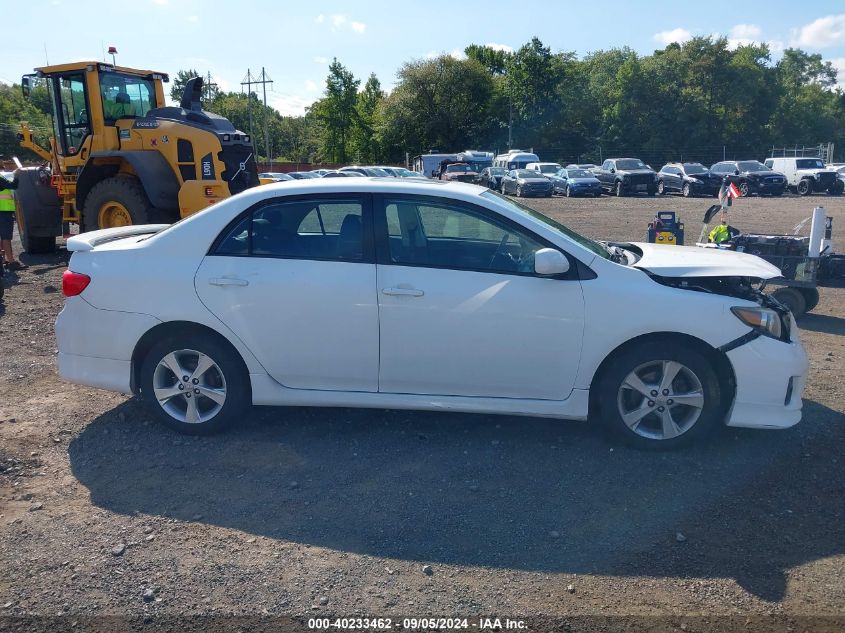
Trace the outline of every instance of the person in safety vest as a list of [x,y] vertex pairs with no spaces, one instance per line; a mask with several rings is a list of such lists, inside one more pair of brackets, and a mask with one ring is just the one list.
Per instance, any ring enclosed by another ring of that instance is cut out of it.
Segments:
[[18,188],[18,179],[16,175],[10,180],[0,175],[0,249],[2,253],[4,261],[4,265],[10,270],[20,270],[27,267],[19,261],[15,261],[12,249],[12,245],[13,227],[15,215],[15,201],[12,191]]
[[723,210],[721,214],[721,220],[720,224],[710,231],[708,238],[710,243],[719,244],[732,240],[739,232],[735,228],[728,225],[727,218],[727,213]]

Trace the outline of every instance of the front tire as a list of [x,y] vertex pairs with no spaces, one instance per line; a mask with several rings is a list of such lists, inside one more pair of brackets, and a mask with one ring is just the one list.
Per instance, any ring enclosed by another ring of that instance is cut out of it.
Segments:
[[665,194],[665,185],[663,180],[659,180],[657,186],[657,194],[661,196]]
[[749,185],[747,181],[741,181],[738,186],[738,188],[742,196],[742,197],[746,197],[750,195],[750,189]]
[[221,431],[237,419],[251,403],[251,390],[247,372],[242,360],[230,346],[208,335],[196,334],[184,334],[167,337],[154,345],[143,360],[140,377],[141,397],[153,413],[163,424],[183,434],[206,435]]
[[828,194],[834,196],[838,196],[842,194],[845,189],[845,184],[842,180],[838,180],[835,184],[828,189]]
[[812,191],[812,185],[808,179],[802,179],[796,186],[796,191],[798,195],[805,196],[809,195]]
[[637,448],[653,450],[672,449],[701,440],[720,425],[722,409],[720,384],[709,359],[694,348],[677,344],[657,344],[651,342],[639,344],[626,350],[616,357],[600,379],[597,393],[601,416],[609,432],[618,439]]
[[685,183],[682,189],[682,193],[683,197],[689,198],[692,194],[691,187],[689,183]]
[[101,181],[93,187],[85,200],[82,215],[82,229],[86,231],[123,226],[149,223],[155,211],[142,186],[135,177],[115,176]]
[[523,191],[521,187],[519,186],[516,187],[516,191],[515,193],[516,197],[522,197],[523,195]]
[[615,195],[618,197],[623,197],[624,195],[623,185],[621,181],[617,181],[615,185]]

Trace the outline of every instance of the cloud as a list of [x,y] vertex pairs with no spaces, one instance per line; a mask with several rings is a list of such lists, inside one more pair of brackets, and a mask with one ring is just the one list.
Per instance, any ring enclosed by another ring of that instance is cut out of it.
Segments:
[[314,103],[314,99],[307,98],[297,95],[283,95],[275,97],[270,104],[284,116],[301,116],[305,114],[305,110]]
[[674,43],[684,43],[692,38],[691,32],[682,28],[677,28],[672,30],[659,32],[653,35],[653,39],[665,46]]
[[829,60],[838,73],[838,81],[837,86],[841,89],[845,90],[845,58],[837,58]]
[[306,90],[310,92],[314,92],[318,90],[318,86],[317,83],[312,80],[306,80],[305,82],[305,86]]
[[327,64],[329,60],[328,59],[327,57],[321,56],[316,56],[313,61],[318,64]]
[[331,26],[331,31],[336,32],[342,30],[350,29],[356,33],[361,34],[366,31],[367,25],[363,22],[352,20],[345,14],[332,14],[327,17],[322,13],[315,18],[315,23],[322,24],[328,21]]
[[455,48],[448,54],[452,57],[457,60],[463,60],[468,59],[463,49]]
[[759,26],[751,24],[738,24],[732,28],[729,34],[729,38],[740,40],[751,40],[758,41],[762,32]]
[[801,27],[793,35],[792,45],[809,48],[825,48],[845,44],[845,15],[832,15],[823,17]]
[[440,54],[435,51],[430,51],[425,54],[425,59],[429,60],[434,59]]
[[514,49],[510,46],[504,44],[492,43],[486,43],[485,46],[494,50],[501,51],[508,53],[512,53]]
[[196,15],[190,15],[187,17],[187,21],[191,23],[195,23],[199,21],[199,17]]

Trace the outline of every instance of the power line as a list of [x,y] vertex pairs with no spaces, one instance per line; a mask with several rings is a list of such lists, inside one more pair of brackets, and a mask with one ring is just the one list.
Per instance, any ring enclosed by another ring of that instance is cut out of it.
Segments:
[[252,122],[251,96],[252,92],[252,84],[256,85],[261,84],[263,91],[263,101],[264,105],[263,118],[265,142],[265,158],[269,159],[270,150],[269,145],[269,132],[267,114],[266,84],[273,84],[273,82],[266,73],[265,68],[262,66],[260,78],[251,74],[251,69],[247,69],[247,73],[241,83],[242,86],[247,85],[247,96],[248,100],[247,104],[250,135],[253,139],[254,137]]

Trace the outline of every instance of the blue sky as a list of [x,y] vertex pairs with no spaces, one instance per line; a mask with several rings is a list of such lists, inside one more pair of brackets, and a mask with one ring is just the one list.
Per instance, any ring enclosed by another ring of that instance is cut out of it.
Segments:
[[579,55],[624,44],[645,55],[671,41],[681,41],[695,35],[723,34],[735,42],[768,41],[775,53],[791,45],[822,54],[841,69],[840,80],[845,87],[845,3],[841,0],[814,0],[808,4],[791,0],[747,0],[735,3],[738,12],[718,3],[603,0],[599,2],[546,1],[542,3],[503,1],[441,3],[424,1],[319,2],[187,0],[143,0],[99,2],[88,0],[45,0],[16,3],[4,27],[0,80],[9,82],[45,63],[45,53],[51,64],[89,59],[102,59],[109,44],[118,47],[118,64],[169,72],[191,67],[207,72],[226,90],[238,90],[248,68],[259,71],[263,65],[274,82],[268,93],[268,102],[285,114],[299,114],[321,94],[330,60],[335,56],[362,80],[374,71],[388,90],[394,84],[396,72],[403,62],[444,52],[459,55],[470,42],[516,49],[535,35],[554,50],[575,50]]

